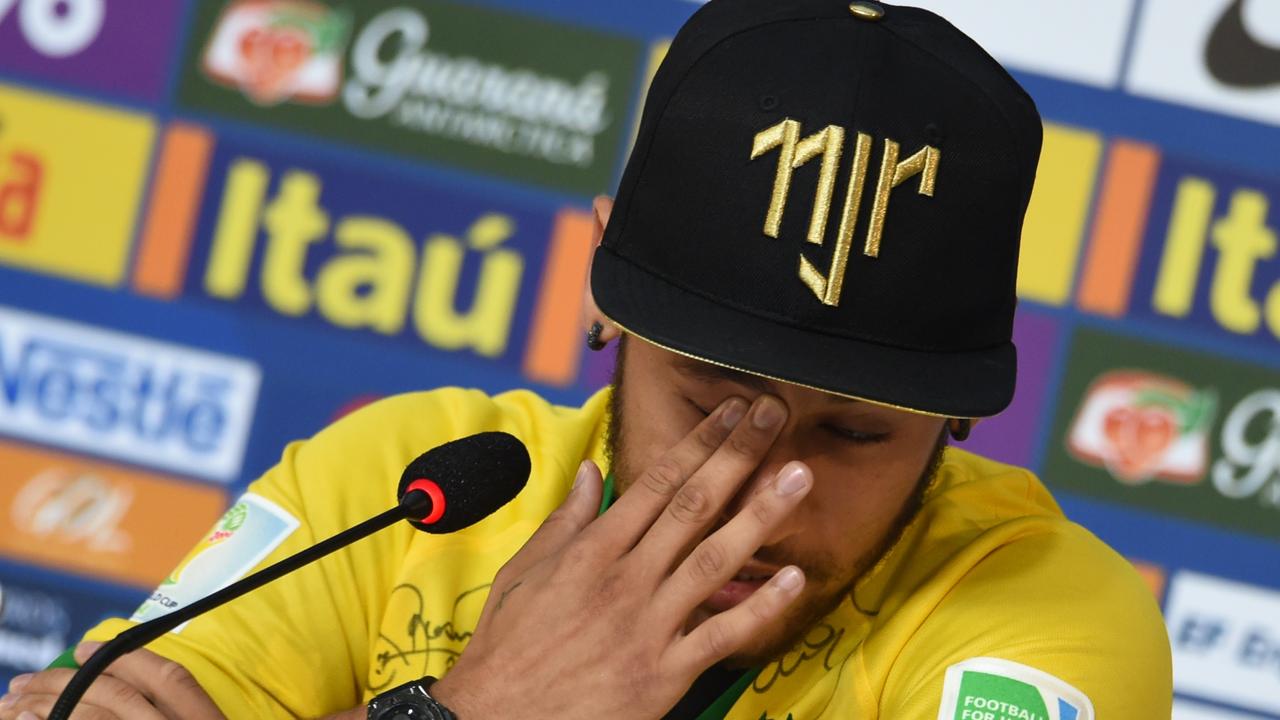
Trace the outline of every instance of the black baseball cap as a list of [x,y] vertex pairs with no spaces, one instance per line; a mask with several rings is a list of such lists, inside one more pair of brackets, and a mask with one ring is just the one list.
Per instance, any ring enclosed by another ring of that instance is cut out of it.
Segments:
[[590,286],[601,311],[625,331],[680,354],[765,377],[899,408],[950,417],[981,417],[998,413],[1010,403],[1015,383],[1016,351],[1012,341],[1018,245],[1041,147],[1042,125],[1034,103],[1012,77],[977,44],[939,16],[922,9],[848,0],[710,0],[677,33],[648,93],[637,139],[624,173],[605,235],[594,256]]

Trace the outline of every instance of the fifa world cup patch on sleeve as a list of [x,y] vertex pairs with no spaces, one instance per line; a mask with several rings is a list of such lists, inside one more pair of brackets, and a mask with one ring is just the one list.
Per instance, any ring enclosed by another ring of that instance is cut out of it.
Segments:
[[[145,622],[168,614],[230,584],[243,577],[282,543],[299,525],[299,521],[272,501],[252,493],[246,493],[234,504],[133,614],[131,621]],[[180,632],[185,624],[173,630]]]
[[1008,660],[981,657],[968,659],[947,668],[938,720],[1094,720],[1094,711],[1089,697],[1069,684],[1043,671]]

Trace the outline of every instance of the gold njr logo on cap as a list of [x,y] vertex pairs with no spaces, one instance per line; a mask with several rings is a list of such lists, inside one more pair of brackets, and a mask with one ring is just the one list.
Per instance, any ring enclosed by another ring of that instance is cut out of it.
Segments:
[[[777,239],[789,192],[793,171],[818,156],[822,157],[815,199],[807,236],[808,242],[821,246],[825,235],[845,134],[844,128],[832,124],[811,135],[801,138],[801,126],[798,121],[787,118],[755,135],[751,155],[752,161],[774,148],[779,148],[778,166],[764,228],[765,235]],[[845,195],[837,242],[833,252],[829,272],[825,276],[800,254],[799,277],[825,305],[834,306],[839,304],[843,281],[867,174],[872,141],[869,135],[859,132],[856,136],[850,182]],[[863,254],[870,257],[878,257],[891,190],[917,174],[922,174],[918,194],[932,197],[940,160],[940,150],[927,145],[902,161],[898,161],[900,146],[896,141],[886,138]]]

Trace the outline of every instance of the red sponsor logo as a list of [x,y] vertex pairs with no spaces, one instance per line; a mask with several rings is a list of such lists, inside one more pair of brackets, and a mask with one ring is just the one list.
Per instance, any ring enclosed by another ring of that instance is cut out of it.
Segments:
[[1202,481],[1208,462],[1208,433],[1217,405],[1216,395],[1211,391],[1197,389],[1176,379],[1141,371],[1115,371],[1099,376],[1089,388],[1070,430],[1067,442],[1069,451],[1080,460],[1105,467],[1116,479],[1129,484],[1136,484],[1156,479],[1186,484]]
[[26,151],[13,151],[6,153],[0,151],[0,241],[20,243],[28,239],[32,233],[39,203],[44,175],[44,167],[39,156]]
[[350,28],[350,18],[321,4],[299,0],[240,0],[229,5],[218,20],[204,53],[203,71],[212,80],[240,89],[250,100],[262,105],[273,105],[292,100],[314,104],[327,104],[336,98],[344,76],[342,58]]

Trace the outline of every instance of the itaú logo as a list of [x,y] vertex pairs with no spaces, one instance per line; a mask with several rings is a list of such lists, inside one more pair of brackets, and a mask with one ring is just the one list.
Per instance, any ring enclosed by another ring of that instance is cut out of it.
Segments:
[[16,495],[10,514],[16,528],[39,538],[65,543],[79,544],[94,552],[115,554],[129,551],[132,544],[130,537],[119,528],[120,520],[132,505],[133,493],[131,489],[110,482],[94,474],[61,468],[51,468],[33,477]]

